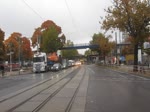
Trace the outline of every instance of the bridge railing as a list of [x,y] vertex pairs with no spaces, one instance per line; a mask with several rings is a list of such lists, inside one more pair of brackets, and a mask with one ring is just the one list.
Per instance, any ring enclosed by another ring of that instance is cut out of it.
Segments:
[[83,46],[88,46],[93,44],[87,43],[83,43],[81,44],[76,44],[68,45],[64,45],[64,47],[70,47]]
[[100,46],[98,45],[87,43],[83,43],[81,44],[75,44],[69,45],[65,45],[61,48],[60,49],[60,50],[64,50],[65,48],[65,50],[70,49],[79,49],[92,48],[98,48]]
[[[64,47],[72,47],[85,46],[91,46],[95,45],[96,47],[96,44],[87,43],[84,43],[80,44],[76,44],[68,45],[64,45]],[[131,43],[118,43],[117,46],[124,46],[131,45]],[[97,44],[97,46],[98,46],[98,45]]]

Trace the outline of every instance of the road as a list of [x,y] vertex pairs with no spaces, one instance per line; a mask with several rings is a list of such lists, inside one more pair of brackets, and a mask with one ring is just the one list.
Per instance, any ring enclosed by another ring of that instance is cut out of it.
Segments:
[[87,101],[86,105],[85,112],[150,112],[150,106],[149,108],[150,100],[150,79],[148,79],[141,77],[136,76],[129,74],[121,73],[110,70],[96,66],[92,65],[93,66],[88,66],[88,70],[90,73],[89,79],[89,83],[87,95]]
[[0,95],[1,97],[5,95],[7,95],[23,88],[25,88],[32,85],[44,80],[53,76],[55,73],[50,72],[48,73],[40,73],[36,74],[34,73],[32,74],[18,75],[6,77],[0,79]]
[[[101,67],[93,64],[94,65],[84,65],[77,67],[70,68],[59,72],[52,72],[36,74],[29,74],[23,75],[4,78],[0,78],[0,112],[7,110],[15,112],[22,112],[26,111],[30,112],[34,111],[47,112],[150,112],[150,106],[149,108],[150,100],[150,79],[145,78],[130,74],[122,73]],[[32,105],[39,105],[44,101],[45,103],[40,106],[35,107]],[[13,104],[10,103],[15,101],[15,103]],[[8,108],[4,108],[3,104],[4,105]],[[48,96],[48,100],[46,99]],[[45,97],[46,102],[44,100]]]

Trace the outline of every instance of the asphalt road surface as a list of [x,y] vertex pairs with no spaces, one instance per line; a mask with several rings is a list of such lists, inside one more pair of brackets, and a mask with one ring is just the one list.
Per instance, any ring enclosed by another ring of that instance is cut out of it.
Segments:
[[40,73],[35,73],[20,75],[11,76],[7,77],[0,78],[0,97],[5,96],[11,93],[13,93],[19,90],[33,85],[43,81],[52,77],[56,76],[58,74],[65,73],[67,70],[68,69],[56,72],[52,72]]
[[[150,112],[150,105],[149,107],[150,101],[150,79],[130,74],[124,73],[122,73],[101,67],[93,64],[94,65],[83,65],[79,68],[83,68],[85,76],[89,80],[85,80],[85,82],[87,86],[83,87],[85,83],[81,84],[82,88],[86,88],[87,92],[86,93],[84,109],[81,112]],[[34,74],[29,74],[17,76],[9,76],[11,77],[0,78],[0,97],[4,96],[17,91],[21,89],[26,88],[32,85],[40,82],[49,78],[51,78],[58,75],[65,74],[68,70],[73,69],[75,68],[68,68],[70,69],[63,70],[59,72],[53,72]],[[72,111],[74,112],[78,112],[80,111]],[[79,106],[82,108],[80,104]],[[69,90],[68,93],[69,95]]]
[[87,96],[85,112],[150,112],[150,105],[149,107],[150,101],[150,79],[147,79],[142,77],[136,76],[129,74],[121,73],[117,72],[107,69],[103,68],[93,65],[89,65],[87,70],[90,72],[89,78],[89,82]]

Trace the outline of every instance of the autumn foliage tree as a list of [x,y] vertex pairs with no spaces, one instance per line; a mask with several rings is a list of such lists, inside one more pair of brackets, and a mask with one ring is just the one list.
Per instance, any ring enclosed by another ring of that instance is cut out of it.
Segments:
[[[11,52],[13,52],[12,59],[13,61],[18,59],[18,54],[19,56],[18,51],[19,45],[17,41],[19,37],[20,39],[21,35],[22,34],[15,32],[11,34],[10,37],[7,37],[9,38],[4,41],[6,49],[6,53],[9,54]],[[7,56],[7,60],[9,60],[9,56]]]
[[[4,41],[6,49],[6,53],[8,53],[13,52],[12,56],[12,60],[16,62],[17,61],[19,60],[19,55],[22,59],[22,61],[24,60],[28,60],[32,58],[32,51],[30,45],[30,40],[29,42],[28,38],[24,37],[22,37],[21,33],[15,32],[11,34],[9,38]],[[9,57],[7,57],[7,60],[9,60]],[[20,53],[19,51],[20,48]]]
[[5,53],[5,47],[3,42],[4,40],[4,35],[5,35],[3,31],[0,29],[0,62],[4,61]]
[[44,22],[43,22],[41,26],[39,28],[35,29],[35,32],[33,33],[32,40],[32,44],[33,46],[37,46],[37,43],[41,44],[40,45],[40,50],[46,52],[46,53],[50,53],[55,52],[64,45],[65,41],[65,36],[63,35],[60,36],[61,32],[62,34],[61,27],[57,26],[53,21],[49,20],[48,20]]
[[[113,5],[109,7],[109,8],[105,10],[107,14],[105,17],[105,20],[104,20],[102,25],[105,30],[114,29],[116,28],[124,32],[124,31],[128,32],[129,36],[133,38],[133,42],[132,43],[134,47],[134,65],[137,65],[138,63],[138,47],[142,45],[146,38],[148,37],[149,33],[148,29],[146,27],[149,21],[150,15],[150,7],[148,3],[148,0],[113,0]],[[136,71],[136,66],[134,70]]]
[[32,52],[30,40],[26,37],[22,37],[21,39],[22,43],[21,44],[22,54],[22,58],[27,61],[27,60],[31,60],[32,58],[33,53]]

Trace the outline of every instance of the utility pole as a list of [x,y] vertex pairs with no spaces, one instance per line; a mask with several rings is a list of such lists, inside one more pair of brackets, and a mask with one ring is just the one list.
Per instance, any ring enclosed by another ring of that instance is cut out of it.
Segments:
[[116,59],[116,65],[117,63],[117,32],[115,32],[115,36],[116,44],[116,53],[115,51]]
[[11,50],[9,56],[10,54],[10,73],[12,70],[12,66],[11,55]]
[[11,51],[12,43],[9,43],[8,45],[9,49],[9,53],[7,55],[11,56],[10,57],[9,61],[10,60],[9,66],[10,64],[10,73],[12,70],[12,54],[15,53]]
[[21,64],[21,39],[22,38],[18,37],[18,46],[19,44],[18,49],[18,55],[19,67],[19,74],[20,76]]
[[39,35],[37,38],[37,52],[40,52],[40,50],[41,38]]
[[19,43],[18,41],[19,46],[19,50],[18,54],[19,58],[18,57],[19,61],[18,59],[19,63],[19,76],[20,74],[21,61],[20,51],[21,52],[20,46],[21,42],[20,41],[20,37],[18,37],[18,39]]

